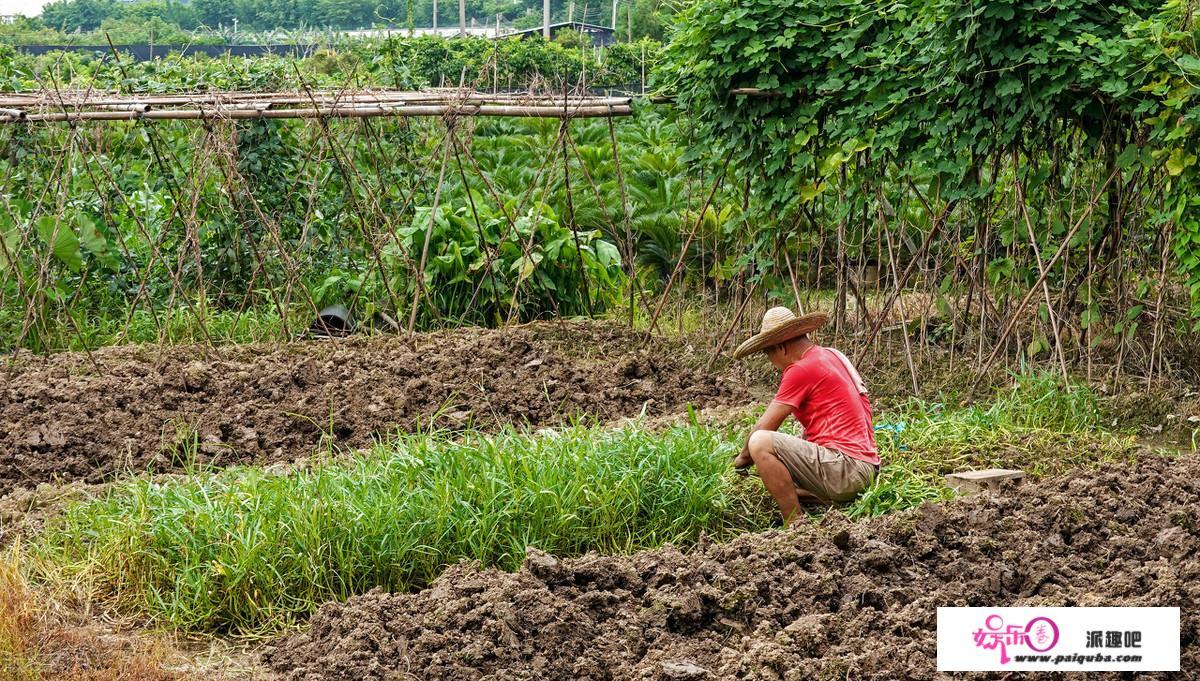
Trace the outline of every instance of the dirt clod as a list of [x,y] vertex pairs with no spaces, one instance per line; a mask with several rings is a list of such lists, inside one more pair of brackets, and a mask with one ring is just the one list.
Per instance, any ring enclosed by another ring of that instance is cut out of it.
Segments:
[[686,660],[678,661],[664,662],[662,666],[663,678],[682,681],[691,681],[708,678],[709,671]]
[[410,594],[372,593],[320,608],[308,629],[270,648],[263,658],[276,672],[291,680],[416,678],[445,679],[658,679],[662,678],[853,679],[937,678],[934,644],[937,606],[1180,606],[1182,670],[1200,669],[1200,531],[1191,520],[1200,504],[1200,457],[1173,459],[1148,456],[1131,465],[1114,465],[1030,484],[1007,496],[977,495],[858,523],[829,513],[820,525],[746,536],[725,544],[702,546],[687,555],[670,547],[625,557],[588,556],[553,561],[533,550],[523,570],[510,574],[465,563],[452,567],[426,591]]

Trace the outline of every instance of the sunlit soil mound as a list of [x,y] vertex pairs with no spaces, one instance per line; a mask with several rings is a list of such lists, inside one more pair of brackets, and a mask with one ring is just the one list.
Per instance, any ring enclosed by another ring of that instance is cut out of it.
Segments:
[[468,328],[416,336],[413,341],[397,336],[227,347],[216,351],[199,347],[111,347],[91,353],[62,353],[43,358],[23,355],[0,386],[0,493],[51,479],[98,481],[125,470],[177,470],[187,463],[270,463],[308,456],[330,443],[351,448],[369,445],[374,435],[434,427],[492,429],[504,424],[541,426],[561,424],[577,417],[605,421],[631,416],[676,413],[690,405],[743,404],[750,398],[737,382],[700,369],[664,341],[646,342],[643,336],[616,325],[600,323],[544,323],[502,330]]

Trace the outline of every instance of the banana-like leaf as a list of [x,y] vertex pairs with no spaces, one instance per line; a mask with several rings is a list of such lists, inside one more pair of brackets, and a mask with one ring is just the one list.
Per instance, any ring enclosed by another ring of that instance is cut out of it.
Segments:
[[82,268],[82,256],[79,239],[69,226],[59,221],[53,216],[48,215],[39,218],[35,224],[39,236],[46,245],[50,247],[53,255],[73,272],[79,272]]

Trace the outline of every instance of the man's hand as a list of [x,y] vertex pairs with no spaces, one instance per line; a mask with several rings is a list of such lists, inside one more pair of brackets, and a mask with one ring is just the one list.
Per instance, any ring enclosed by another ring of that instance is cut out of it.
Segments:
[[750,454],[748,445],[745,445],[741,451],[732,461],[732,466],[739,471],[744,471],[754,464]]
[[747,436],[747,441],[740,453],[730,462],[734,468],[743,472],[753,465],[749,449],[749,436],[759,430],[776,431],[792,410],[792,406],[773,400]]

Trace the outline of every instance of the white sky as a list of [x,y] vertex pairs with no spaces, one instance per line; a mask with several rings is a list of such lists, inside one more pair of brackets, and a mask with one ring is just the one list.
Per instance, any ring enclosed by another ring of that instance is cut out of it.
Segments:
[[50,0],[0,0],[0,15],[23,14],[27,16],[34,16],[40,14],[42,7]]

